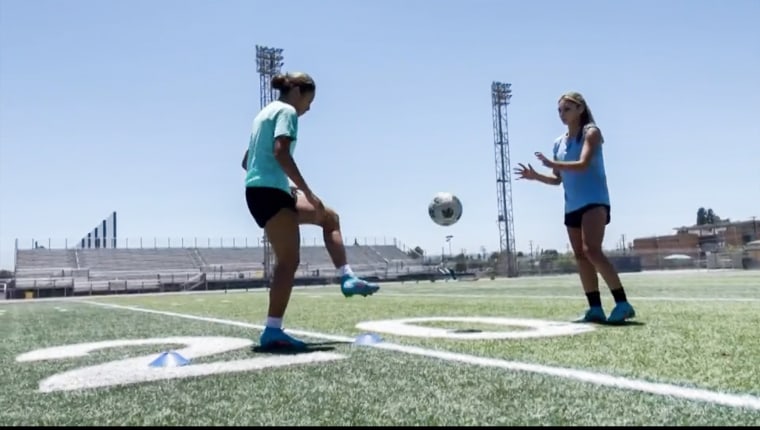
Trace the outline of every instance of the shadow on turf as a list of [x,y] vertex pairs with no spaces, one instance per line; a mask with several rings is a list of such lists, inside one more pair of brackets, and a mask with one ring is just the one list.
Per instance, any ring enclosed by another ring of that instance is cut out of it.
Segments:
[[644,322],[638,321],[623,321],[625,322],[617,323],[612,323],[608,322],[600,323],[600,325],[609,326],[615,326],[619,327],[626,326],[644,326],[645,324]]
[[624,321],[619,323],[605,322],[595,322],[591,323],[582,321],[574,321],[574,323],[581,324],[594,324],[598,325],[615,327],[636,326],[644,326],[646,323],[639,321]]
[[275,348],[263,349],[258,345],[253,346],[251,350],[256,353],[287,355],[304,354],[306,353],[331,351],[335,350],[335,345],[350,344],[350,342],[334,342],[322,342],[306,343],[306,349],[284,348],[283,347]]

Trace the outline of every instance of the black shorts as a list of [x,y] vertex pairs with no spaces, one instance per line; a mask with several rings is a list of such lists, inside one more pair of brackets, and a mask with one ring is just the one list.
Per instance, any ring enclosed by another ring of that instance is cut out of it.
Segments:
[[293,195],[277,188],[261,187],[246,187],[246,200],[249,211],[260,228],[264,228],[267,222],[273,217],[282,209],[289,209],[297,213],[296,204],[296,200]]
[[564,223],[566,227],[573,228],[581,228],[583,215],[590,210],[599,207],[605,207],[607,212],[606,225],[610,223],[611,219],[610,210],[610,206],[605,204],[598,204],[589,204],[580,208],[576,210],[565,214]]

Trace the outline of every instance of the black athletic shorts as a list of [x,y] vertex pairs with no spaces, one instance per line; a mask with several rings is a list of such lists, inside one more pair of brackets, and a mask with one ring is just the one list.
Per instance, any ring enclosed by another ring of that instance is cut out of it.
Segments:
[[264,228],[267,222],[283,208],[292,210],[296,213],[296,200],[293,195],[277,188],[261,187],[246,187],[246,200],[249,211],[260,228]]
[[595,204],[597,203],[584,206],[574,211],[565,214],[564,223],[566,227],[575,228],[581,228],[583,215],[590,210],[599,207],[605,207],[607,212],[606,225],[610,223],[611,219],[610,210],[610,206],[605,204]]

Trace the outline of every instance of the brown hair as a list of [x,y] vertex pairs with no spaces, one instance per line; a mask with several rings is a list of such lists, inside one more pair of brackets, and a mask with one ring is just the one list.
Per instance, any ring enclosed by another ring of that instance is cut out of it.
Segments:
[[281,95],[285,95],[292,89],[297,87],[302,92],[314,92],[316,88],[314,81],[308,74],[300,72],[296,72],[292,73],[278,74],[273,77],[271,82],[272,88],[279,90]]
[[595,120],[590,108],[585,99],[580,93],[571,91],[564,94],[559,98],[558,103],[563,100],[567,100],[575,104],[584,108],[582,114],[581,112],[579,138],[584,133],[588,125],[590,124],[597,128]]

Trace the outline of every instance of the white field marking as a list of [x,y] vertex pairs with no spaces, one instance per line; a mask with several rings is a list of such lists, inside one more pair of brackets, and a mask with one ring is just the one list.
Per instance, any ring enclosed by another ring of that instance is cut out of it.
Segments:
[[[733,394],[661,383],[656,383],[594,372],[565,368],[510,361],[500,359],[481,357],[464,354],[382,342],[368,346],[375,348],[426,357],[487,367],[493,367],[516,371],[529,372],[620,389],[625,389],[676,398],[698,401],[733,407],[760,410],[760,397],[744,394]],[[264,326],[242,322],[155,310],[81,300],[82,303],[105,307],[134,311],[227,325],[262,330]],[[294,335],[340,342],[353,342],[354,338],[327,334],[287,329]]]
[[[414,286],[383,289],[383,285],[377,294],[386,293],[395,293],[407,291],[417,293],[429,292],[434,293],[465,293],[476,289],[481,292],[485,293],[498,292],[509,292],[515,290],[534,290],[542,294],[547,294],[547,291],[554,290],[564,290],[565,293],[578,291],[583,295],[578,286],[565,284],[555,284],[537,285],[524,284],[520,285],[499,285],[487,286],[483,285],[463,286],[445,286],[438,288],[430,286]],[[653,286],[641,285],[633,288],[642,292],[657,291],[649,294],[656,294],[660,290],[667,289],[667,284]],[[754,291],[752,284],[746,284],[734,285],[734,288],[740,288],[750,291]],[[702,291],[706,291],[710,284],[705,284],[701,285],[694,285],[691,287]],[[684,284],[680,284],[679,287],[686,295],[689,291]],[[296,293],[304,293],[302,290]],[[628,286],[627,290],[633,289]],[[760,286],[760,279],[757,284]]]
[[[251,293],[257,294],[264,293],[268,293],[268,288],[262,287],[257,288],[251,288],[247,290],[243,288],[226,290],[200,290],[169,292],[160,292],[125,294],[115,294],[107,296],[108,300],[130,299],[138,297],[148,297],[157,296],[162,297],[175,296],[218,295],[232,294]],[[90,296],[68,296],[66,297],[38,298],[32,299],[12,299],[0,300],[0,305],[6,304],[11,305],[15,304],[20,305],[24,304],[47,303],[88,300],[100,300],[103,296],[97,298]],[[339,291],[337,283],[333,285],[294,286],[293,291],[321,289],[330,288],[334,288]],[[394,283],[386,283],[390,285]]]
[[[450,298],[470,298],[507,299],[531,299],[542,300],[546,299],[579,300],[586,300],[586,297],[579,295],[523,295],[501,294],[469,294],[447,293],[378,293],[375,297],[406,297],[423,298],[427,297]],[[718,297],[659,297],[655,296],[641,297],[629,296],[630,301],[641,301],[704,302],[760,302],[760,298]]]
[[[478,289],[523,289],[566,288],[567,284],[545,284],[554,280],[578,279],[576,274],[555,274],[516,278],[497,278],[493,280],[486,278],[474,280],[461,281],[468,284],[473,283],[478,284]],[[727,277],[747,277],[747,271],[736,269],[693,269],[691,270],[678,270],[648,271],[633,273],[620,273],[621,278],[634,278],[642,276],[671,275],[670,276],[682,275],[689,280],[700,279],[690,275],[718,275],[707,279],[717,279]],[[169,292],[159,292],[128,294],[121,295],[117,294],[108,296],[109,300],[129,299],[137,297],[199,295],[216,295],[250,293],[268,293],[268,288],[264,287],[259,288],[220,290],[200,290]],[[26,299],[12,299],[0,300],[0,306],[4,304],[29,304],[49,302],[58,302],[92,300],[86,296],[62,297]],[[381,282],[381,291],[377,294],[388,295],[392,293],[383,293],[384,289],[388,289],[396,287],[403,289],[415,289],[414,285],[418,285],[413,281]],[[337,284],[293,286],[294,293],[306,290],[311,290],[339,289]],[[439,285],[428,287],[429,281],[419,281],[423,288],[464,288],[456,283],[443,286]],[[718,300],[733,301],[740,301],[745,299],[737,298],[721,298]],[[679,301],[683,298],[660,298],[652,299]],[[715,299],[706,297],[695,300],[713,301]],[[541,295],[535,298],[546,298]],[[753,301],[760,299],[749,299]]]
[[[389,283],[381,285],[381,291],[372,297],[398,297],[402,296],[415,297],[487,298],[506,299],[510,298],[521,299],[554,299],[587,300],[582,295],[530,295],[488,294],[442,293],[435,292],[431,293],[417,292],[404,293],[393,291],[384,292],[383,288],[387,287],[400,286],[400,283]],[[268,293],[268,289],[264,288],[248,289],[229,290],[226,294],[223,290],[170,292],[158,293],[143,293],[123,295],[112,295],[107,297],[108,300],[119,300],[146,297],[156,297],[234,294],[249,293],[255,294]],[[702,302],[760,302],[760,298],[722,297],[659,297],[655,296],[643,297],[635,297],[629,296],[631,300],[643,301]],[[0,305],[16,305],[46,303],[64,303],[72,301],[92,300],[97,301],[103,298],[91,298],[84,296],[74,296],[70,297],[40,298],[31,300],[27,299],[16,299],[0,300]],[[319,286],[297,286],[293,288],[293,295],[316,298],[321,297],[329,292],[312,292],[312,290],[324,290],[338,286],[333,285]],[[505,287],[494,286],[493,290],[505,289]],[[519,286],[506,288],[534,288],[532,287]],[[403,288],[415,289],[415,287],[404,286]],[[229,300],[222,300],[221,303],[229,303]],[[563,286],[551,286],[561,288]],[[204,300],[198,297],[198,301]]]
[[[347,358],[340,354],[321,352],[313,352],[308,354],[273,356],[192,364],[180,367],[156,368],[149,367],[148,363],[157,358],[159,354],[151,354],[68,370],[45,378],[39,384],[39,391],[45,393],[57,391],[68,391],[125,385],[153,381],[241,372],[301,364],[310,364]],[[90,352],[103,349],[128,346],[179,344],[186,346],[176,352],[189,359],[209,356],[252,346],[251,340],[243,338],[215,337],[169,337],[167,338],[135,339],[125,339],[67,345],[41,349],[22,354],[16,358],[16,362],[28,362],[63,359],[87,356]]]
[[[356,327],[362,330],[413,337],[436,338],[441,338],[461,340],[486,340],[509,339],[521,339],[581,334],[595,330],[594,325],[550,321],[535,319],[525,319],[490,317],[419,317],[413,318],[359,322]],[[429,321],[479,323],[485,324],[528,328],[528,330],[494,331],[481,331],[473,333],[457,333],[443,328],[419,326],[413,323],[428,322]]]
[[[107,296],[108,300],[115,300],[157,296],[164,297],[172,296],[205,295],[217,295],[250,293],[255,294],[268,293],[269,289],[265,287],[257,287],[259,288],[219,290],[201,290],[166,292],[158,292],[127,294],[115,294]],[[481,283],[489,285],[479,285],[478,289],[513,289],[536,288],[557,288],[568,287],[564,285],[527,285],[523,284],[511,285],[512,279],[506,278],[498,278],[494,282],[486,279],[463,281],[467,283]],[[88,300],[99,300],[103,297],[96,298],[85,296],[69,296],[65,297],[37,298],[33,299],[12,299],[0,300],[0,305],[7,304],[29,304]],[[294,294],[306,291],[320,291],[332,289],[339,293],[339,288],[337,284],[294,286],[293,290]],[[410,286],[413,282],[406,281],[402,282],[381,282],[381,292],[385,289],[398,288],[402,289],[415,288]],[[547,275],[540,277],[522,278],[530,280],[548,280],[571,276],[569,275]],[[439,288],[462,288],[461,285],[453,284]],[[420,281],[425,286],[426,281]],[[434,288],[426,286],[422,288]]]

